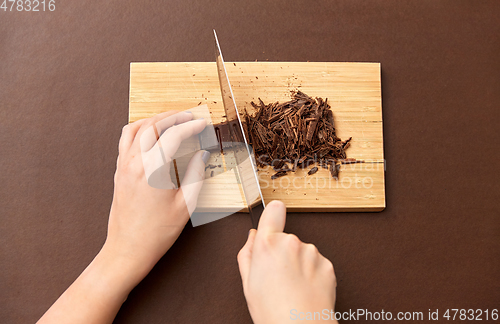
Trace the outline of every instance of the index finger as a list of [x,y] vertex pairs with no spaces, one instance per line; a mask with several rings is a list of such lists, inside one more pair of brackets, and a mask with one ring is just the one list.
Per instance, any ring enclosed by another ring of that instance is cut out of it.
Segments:
[[286,207],[284,203],[278,200],[274,200],[269,203],[264,210],[261,217],[258,225],[257,234],[262,233],[279,233],[283,232],[285,226],[286,218]]
[[153,147],[164,132],[171,127],[175,125],[181,124],[192,120],[193,116],[190,112],[167,111],[167,112],[161,113],[145,121],[137,133],[136,138],[140,144],[141,151],[147,151]]
[[[181,145],[181,143],[194,135],[199,134],[207,125],[205,120],[202,117],[201,119],[193,120],[180,124],[170,128],[163,133],[155,146],[160,146],[167,161],[174,159],[177,152]],[[184,149],[181,155],[200,149],[198,139],[196,139],[196,144],[191,142],[184,146]],[[142,142],[141,147],[142,149]]]

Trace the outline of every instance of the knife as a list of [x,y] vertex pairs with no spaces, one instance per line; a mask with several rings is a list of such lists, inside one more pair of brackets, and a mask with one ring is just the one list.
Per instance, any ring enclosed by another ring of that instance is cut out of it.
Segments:
[[229,130],[231,138],[231,152],[234,154],[240,181],[252,221],[253,228],[256,228],[265,205],[258,178],[257,169],[253,152],[251,147],[248,143],[241,118],[238,111],[226,69],[216,32],[214,29],[216,56],[216,61],[221,92]]

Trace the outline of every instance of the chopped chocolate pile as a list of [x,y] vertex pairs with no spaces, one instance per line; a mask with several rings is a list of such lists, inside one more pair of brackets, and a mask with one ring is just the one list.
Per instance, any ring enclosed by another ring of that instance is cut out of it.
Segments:
[[[350,145],[351,138],[343,141],[336,136],[333,114],[327,100],[320,98],[312,98],[300,91],[293,91],[292,100],[283,103],[275,102],[266,105],[259,97],[259,103],[250,103],[257,111],[252,115],[246,113],[246,131],[249,135],[250,141],[256,155],[257,164],[261,166],[270,165],[277,173],[270,178],[275,179],[299,168],[305,168],[316,163],[330,170],[332,177],[337,179],[341,163],[350,163],[363,162],[352,159],[347,159],[345,151]],[[318,167],[313,167],[307,174],[312,175],[318,171]],[[292,169],[289,164],[293,165]]]

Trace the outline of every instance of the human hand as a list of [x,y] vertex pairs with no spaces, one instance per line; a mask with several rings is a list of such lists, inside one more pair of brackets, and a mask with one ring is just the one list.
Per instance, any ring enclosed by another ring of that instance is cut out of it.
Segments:
[[[274,324],[292,322],[297,319],[301,311],[305,320],[306,312],[319,312],[326,320],[326,316],[323,312],[324,308],[333,312],[335,301],[336,279],[332,263],[320,254],[314,245],[301,242],[295,235],[283,233],[286,217],[286,207],[281,201],[273,201],[267,205],[261,217],[257,230],[252,229],[245,245],[238,254],[238,260],[245,296],[252,319],[257,324],[270,323]],[[331,320],[333,313],[328,313]]]
[[204,119],[194,120],[191,113],[166,112],[151,118],[138,121],[124,127],[119,145],[119,154],[115,176],[115,186],[108,227],[108,235],[103,250],[112,251],[106,254],[125,260],[137,273],[136,284],[144,277],[173,244],[182,231],[195,207],[197,198],[204,178],[204,169],[210,153],[201,150],[190,159],[185,176],[179,189],[171,182],[169,170],[170,163],[181,142],[193,135],[200,133],[207,126]]

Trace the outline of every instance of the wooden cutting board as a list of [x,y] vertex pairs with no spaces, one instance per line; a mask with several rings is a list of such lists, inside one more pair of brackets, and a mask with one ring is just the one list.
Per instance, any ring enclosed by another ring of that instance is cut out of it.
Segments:
[[[253,111],[250,101],[258,101],[259,97],[266,103],[290,100],[290,91],[298,89],[313,97],[327,98],[333,112],[337,134],[342,140],[352,137],[351,147],[346,150],[347,157],[366,161],[362,163],[342,165],[339,180],[333,179],[327,170],[321,168],[312,176],[307,175],[308,168],[274,180],[269,179],[274,172],[270,169],[258,171],[265,202],[275,199],[283,200],[290,211],[382,211],[385,207],[383,135],[380,63],[288,62],[227,62],[226,66],[238,109]],[[185,110],[204,104],[208,105],[213,123],[223,122],[224,111],[215,62],[168,62],[164,63],[131,63],[130,72],[129,123],[169,110]],[[228,173],[205,180],[204,188],[210,188],[210,194],[201,196],[198,203],[199,208],[209,211],[212,206],[246,209],[246,204],[240,188],[228,181],[233,175]]]

